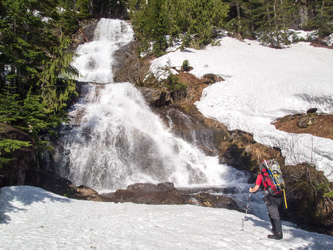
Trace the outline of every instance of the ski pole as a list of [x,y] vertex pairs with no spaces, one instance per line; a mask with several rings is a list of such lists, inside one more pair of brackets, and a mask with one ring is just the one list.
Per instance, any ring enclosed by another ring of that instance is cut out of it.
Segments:
[[248,211],[250,199],[252,194],[250,191],[248,199],[247,204],[245,215],[242,221],[242,230],[244,230],[244,222],[245,222]]

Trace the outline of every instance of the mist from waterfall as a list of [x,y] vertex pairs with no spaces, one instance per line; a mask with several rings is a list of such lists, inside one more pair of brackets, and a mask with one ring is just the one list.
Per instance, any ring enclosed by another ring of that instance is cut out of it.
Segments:
[[58,145],[53,156],[57,172],[62,176],[69,179],[76,185],[84,185],[93,188],[100,193],[113,191],[119,188],[125,188],[130,184],[143,182],[156,183],[169,181],[174,183],[176,187],[203,187],[212,186],[245,188],[245,174],[225,165],[219,165],[217,157],[206,156],[203,152],[193,145],[171,134],[165,126],[160,118],[150,110],[140,92],[131,83],[120,83],[102,84],[108,82],[112,82],[110,68],[98,63],[93,67],[89,68],[90,62],[100,62],[105,60],[112,64],[112,45],[105,44],[117,44],[114,49],[131,41],[133,34],[129,25],[124,21],[108,19],[102,19],[98,24],[95,34],[96,41],[79,46],[79,51],[86,51],[77,60],[80,72],[85,76],[84,81],[100,81],[99,84],[90,83],[86,85],[86,94],[79,102],[72,106],[69,114],[72,118],[69,128],[65,125],[58,140]]

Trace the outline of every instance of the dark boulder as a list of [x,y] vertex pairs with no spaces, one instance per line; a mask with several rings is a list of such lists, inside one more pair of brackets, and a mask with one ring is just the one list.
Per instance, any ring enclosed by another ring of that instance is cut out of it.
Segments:
[[111,199],[111,201],[116,202],[129,202],[147,204],[186,204],[189,198],[187,195],[183,195],[181,192],[174,188],[172,184],[161,183],[157,185],[148,183],[139,183],[132,185],[128,186],[126,190],[120,189],[116,190]]

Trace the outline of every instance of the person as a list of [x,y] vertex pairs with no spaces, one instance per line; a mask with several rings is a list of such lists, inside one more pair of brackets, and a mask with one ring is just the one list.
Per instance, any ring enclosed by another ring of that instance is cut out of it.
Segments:
[[282,230],[282,226],[279,211],[279,207],[283,200],[283,195],[282,191],[278,191],[272,183],[270,179],[264,162],[259,163],[260,173],[257,177],[254,187],[249,189],[249,192],[253,193],[257,192],[261,185],[265,186],[264,187],[264,195],[262,199],[265,201],[267,208],[269,218],[272,225],[272,230],[273,234],[268,235],[267,238],[279,240],[283,238]]

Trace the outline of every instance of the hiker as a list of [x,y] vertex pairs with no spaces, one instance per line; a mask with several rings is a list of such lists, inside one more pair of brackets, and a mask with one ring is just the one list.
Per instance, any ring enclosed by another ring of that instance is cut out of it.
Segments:
[[266,236],[271,239],[275,239],[279,240],[283,238],[282,230],[282,226],[280,218],[279,210],[278,209],[283,200],[283,195],[282,191],[278,191],[273,184],[272,186],[264,161],[258,165],[261,171],[256,180],[254,187],[249,189],[249,192],[253,193],[258,191],[259,187],[263,184],[264,188],[264,195],[262,199],[265,201],[267,207],[268,213],[269,218],[272,225],[272,230],[273,234]]

